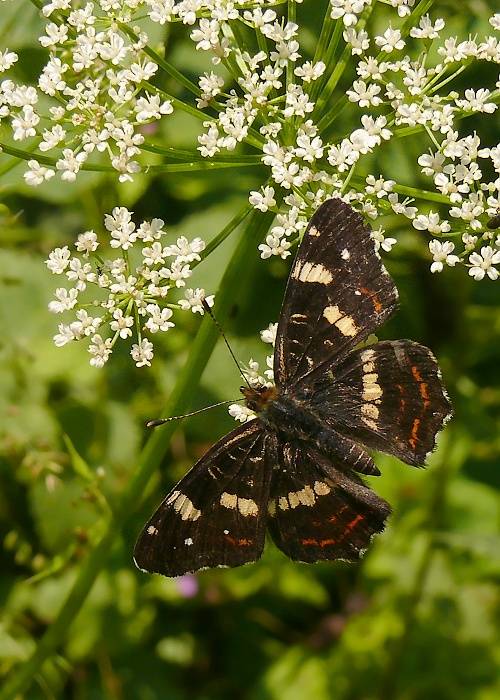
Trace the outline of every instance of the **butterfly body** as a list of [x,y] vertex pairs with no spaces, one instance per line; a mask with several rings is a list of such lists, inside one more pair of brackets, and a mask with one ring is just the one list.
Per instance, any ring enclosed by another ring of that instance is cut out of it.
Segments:
[[429,349],[410,340],[382,341],[366,347],[361,344],[397,309],[397,289],[381,262],[362,217],[338,198],[326,201],[312,217],[292,267],[277,328],[274,361],[275,386],[241,388],[247,405],[257,415],[225,436],[209,450],[165,498],[144,529],[135,547],[135,562],[143,570],[175,576],[213,566],[237,566],[260,558],[267,528],[276,545],[292,559],[307,562],[338,559],[357,561],[366,549],[373,535],[382,531],[391,507],[362,482],[358,473],[377,477],[380,473],[368,451],[377,450],[392,454],[412,466],[423,466],[438,432],[452,413],[436,361]]
[[336,458],[341,460],[345,469],[349,468],[359,472],[374,475],[380,474],[371,458],[354,443],[337,431],[328,422],[335,424],[335,416],[328,415],[326,420],[325,412],[320,407],[319,402],[314,403],[314,395],[299,397],[274,391],[270,393],[267,387],[259,387],[251,389],[242,386],[241,391],[247,398],[247,406],[256,412],[259,419],[266,428],[273,431],[284,441],[296,441],[314,445],[318,452],[328,458]]

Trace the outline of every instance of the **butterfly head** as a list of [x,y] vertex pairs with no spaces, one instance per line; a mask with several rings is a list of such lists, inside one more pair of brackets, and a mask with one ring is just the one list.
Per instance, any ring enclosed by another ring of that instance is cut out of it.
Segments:
[[277,391],[276,387],[261,386],[251,387],[241,386],[240,391],[244,397],[248,408],[257,413],[263,412],[269,404],[277,398]]

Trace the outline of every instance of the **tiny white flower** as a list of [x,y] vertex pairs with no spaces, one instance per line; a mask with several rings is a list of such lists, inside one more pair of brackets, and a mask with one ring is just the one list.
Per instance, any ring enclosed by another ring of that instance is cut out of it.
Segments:
[[489,22],[493,28],[499,31],[500,31],[500,13],[496,13],[496,14],[491,17],[490,16]]
[[2,53],[0,50],[0,73],[4,72],[10,68],[16,63],[18,59],[18,55],[14,52],[10,52],[7,48]]
[[151,361],[154,355],[153,348],[153,344],[147,339],[143,338],[139,343],[133,345],[130,353],[132,357],[135,362],[137,367],[151,366]]
[[106,213],[105,220],[105,226],[111,234],[112,238],[110,245],[114,248],[120,247],[124,250],[129,249],[137,239],[137,234],[134,223],[131,219],[131,213],[125,207],[115,207],[111,215]]
[[88,256],[91,252],[95,252],[98,248],[99,244],[97,240],[97,236],[94,231],[88,231],[81,234],[77,237],[77,241],[75,245],[77,251],[82,252],[84,256]]
[[452,267],[460,261],[459,257],[453,254],[452,254],[455,247],[454,243],[450,241],[446,241],[442,242],[438,240],[434,239],[429,242],[429,249],[433,257],[433,262],[430,269],[432,273],[438,272],[442,272],[444,264]]
[[500,263],[500,250],[495,251],[491,246],[485,246],[481,248],[481,253],[474,252],[469,257],[470,268],[468,273],[477,281],[481,280],[485,277],[485,273],[492,281],[498,279],[499,273],[497,269],[493,266]]
[[55,300],[51,301],[48,306],[49,310],[53,313],[62,313],[67,310],[71,310],[76,305],[78,297],[78,289],[70,289],[69,292],[64,288],[57,288],[55,292]]
[[159,242],[155,241],[150,247],[146,247],[142,249],[143,261],[146,266],[152,266],[157,264],[161,264],[165,263],[163,246]]
[[228,408],[229,415],[230,415],[237,421],[244,423],[256,417],[255,413],[245,405],[237,404],[230,404]]
[[195,289],[186,289],[184,299],[179,300],[179,306],[185,310],[190,310],[194,313],[198,313],[204,315],[205,311],[201,301],[205,300],[209,307],[212,307],[214,302],[214,295],[206,296],[205,294],[205,290],[200,288]]
[[420,214],[412,222],[413,226],[418,230],[427,230],[431,233],[436,234],[440,234],[448,232],[450,230],[450,226],[449,222],[445,220],[441,221],[438,213],[431,211],[428,216]]
[[376,44],[380,47],[382,51],[389,53],[395,50],[400,50],[405,47],[405,43],[401,36],[400,30],[394,30],[390,24],[382,36],[376,36],[375,39]]
[[278,324],[276,323],[270,323],[268,327],[262,331],[261,330],[260,336],[263,342],[268,343],[274,346],[275,343]]
[[263,187],[261,192],[257,191],[250,191],[249,201],[252,206],[257,209],[263,212],[267,212],[272,207],[276,206],[276,201],[274,197],[275,193],[275,188],[268,186]]
[[134,320],[132,316],[124,316],[122,309],[116,309],[113,313],[113,320],[110,324],[110,328],[115,332],[117,332],[122,339],[126,339],[126,338],[131,336],[132,332],[131,328],[134,324]]
[[380,248],[386,252],[390,252],[393,246],[397,243],[396,239],[389,237],[385,238],[385,231],[380,227],[377,229],[373,230],[371,236],[375,243],[375,249],[378,251]]
[[177,240],[176,244],[165,247],[164,251],[164,255],[168,257],[175,256],[179,262],[185,262],[200,261],[201,259],[200,254],[205,248],[205,242],[200,238],[196,238],[190,241],[184,236],[180,236]]
[[35,160],[29,160],[28,165],[30,169],[25,172],[23,177],[28,185],[33,186],[37,186],[41,184],[45,181],[51,179],[55,174],[53,169],[42,166]]
[[165,308],[161,309],[157,304],[148,304],[146,308],[147,312],[150,316],[144,327],[152,333],[156,333],[159,331],[166,331],[175,326],[173,322],[169,321],[173,314],[172,310],[169,308]]
[[65,324],[58,324],[58,333],[53,337],[54,343],[57,347],[62,347],[71,341],[75,340],[75,336],[70,326]]
[[90,365],[101,369],[108,360],[112,352],[112,340],[108,338],[104,340],[98,333],[91,338],[91,342],[87,351],[91,354]]
[[45,262],[49,270],[54,274],[62,274],[66,269],[68,267],[71,254],[68,247],[65,246],[61,248],[59,247],[55,249],[50,253],[48,258]]

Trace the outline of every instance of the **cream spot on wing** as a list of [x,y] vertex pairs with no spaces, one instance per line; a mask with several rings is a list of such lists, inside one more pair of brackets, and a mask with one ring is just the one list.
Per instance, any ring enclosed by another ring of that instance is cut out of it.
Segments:
[[353,337],[357,334],[358,330],[357,326],[356,326],[351,316],[345,316],[339,320],[335,325],[341,332],[345,336]]
[[180,494],[173,503],[173,507],[176,512],[178,512],[182,520],[189,520],[194,521],[198,519],[201,515],[201,511],[197,509],[189,498],[183,494],[176,492]]
[[189,546],[193,545],[193,540],[192,538],[188,538],[184,540],[184,544],[187,546]]
[[374,372],[375,367],[375,363],[373,362],[368,362],[363,365],[363,372],[365,373],[369,373]]
[[379,410],[377,406],[372,403],[366,403],[361,406],[361,410],[362,416],[373,419],[374,420],[378,419],[379,415]]
[[236,494],[230,494],[226,492],[223,492],[220,497],[220,504],[224,507],[230,509],[236,509],[238,499]]
[[257,516],[259,509],[255,501],[251,500],[253,499],[238,498],[238,504],[237,502],[239,512],[245,517],[250,516]]
[[327,306],[323,312],[323,316],[328,320],[330,324],[334,324],[340,319],[342,315],[338,307],[339,306]]
[[281,510],[285,510],[289,509],[289,504],[287,498],[282,496],[281,498],[280,496],[278,503],[279,507]]
[[167,505],[171,504],[176,501],[180,493],[178,490],[174,490],[167,499],[166,502]]
[[359,330],[351,317],[342,313],[338,306],[329,306],[324,309],[323,314],[330,324],[334,325],[344,336],[352,337],[356,335]]
[[310,506],[314,505],[316,499],[314,492],[310,486],[306,485],[304,488],[297,492],[297,495],[301,504],[306,506]]
[[343,249],[341,253],[341,258],[346,261],[350,259],[350,254],[348,250],[347,249]]
[[320,496],[329,494],[331,490],[329,486],[325,482],[317,481],[316,481],[313,486],[315,493]]
[[365,363],[370,361],[374,359],[375,355],[375,351],[373,349],[369,348],[362,352],[360,356],[362,363]]
[[318,237],[321,235],[317,228],[313,226],[311,226],[308,232],[309,235],[314,237]]
[[301,261],[297,261],[292,273],[292,277],[303,282],[312,283],[328,284],[332,282],[333,278],[330,272],[321,264],[313,264],[309,262],[301,263]]
[[378,399],[382,396],[383,392],[378,382],[378,374],[374,372],[364,374],[362,379],[363,385],[362,397],[364,401],[369,402],[374,401]]
[[276,502],[274,499],[270,499],[268,505],[268,512],[270,516],[274,516],[276,512]]
[[154,535],[158,534],[158,530],[155,526],[151,525],[147,528],[147,534],[150,535]]

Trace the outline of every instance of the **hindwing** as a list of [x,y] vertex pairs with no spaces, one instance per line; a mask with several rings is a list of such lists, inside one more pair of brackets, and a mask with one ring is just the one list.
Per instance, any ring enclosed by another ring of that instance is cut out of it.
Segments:
[[352,352],[341,365],[333,368],[311,388],[311,409],[323,421],[342,434],[361,443],[366,447],[391,454],[412,465],[423,466],[429,452],[433,450],[437,434],[451,414],[451,405],[442,383],[439,368],[433,355],[429,349],[417,343],[407,340],[381,342]]
[[269,503],[269,529],[274,542],[291,559],[310,563],[322,560],[336,560],[357,561],[366,549],[373,535],[382,531],[390,509],[387,503],[368,488],[356,477],[343,470],[341,463],[335,464],[306,444],[297,442],[283,442],[278,439],[278,465],[273,472]]
[[258,420],[253,420],[234,430],[214,445],[170,492],[145,526],[136,544],[134,558],[138,568],[168,576],[177,576],[207,567],[224,566],[233,567],[260,558],[264,545],[269,489],[272,466],[268,461],[267,444],[269,437]]
[[294,386],[321,373],[323,365],[340,361],[351,350],[384,322],[396,310],[398,296],[396,288],[377,254],[370,230],[358,213],[340,199],[329,199],[313,215],[305,233],[290,274],[278,325],[274,359],[275,380],[278,387]]

